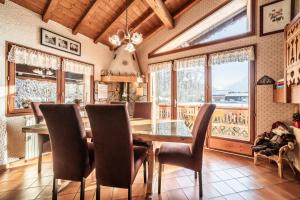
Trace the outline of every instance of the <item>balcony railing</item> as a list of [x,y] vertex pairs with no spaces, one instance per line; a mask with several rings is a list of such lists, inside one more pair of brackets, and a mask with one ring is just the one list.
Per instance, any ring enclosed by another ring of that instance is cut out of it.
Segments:
[[[221,108],[217,108],[214,113],[211,120],[212,124],[211,133],[212,136],[217,137],[246,141],[250,141],[249,122],[249,113],[248,108],[244,107],[238,107],[240,108],[233,107],[227,108],[223,107]],[[198,112],[201,106],[189,105],[177,105],[177,119],[181,119],[184,120],[186,125],[190,128],[192,128]],[[171,106],[166,104],[162,105],[162,104],[158,106],[158,119],[171,119]]]

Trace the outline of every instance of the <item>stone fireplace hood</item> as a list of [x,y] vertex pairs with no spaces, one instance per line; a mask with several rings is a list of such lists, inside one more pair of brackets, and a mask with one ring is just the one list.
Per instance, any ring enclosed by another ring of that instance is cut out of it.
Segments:
[[140,82],[142,81],[138,79],[141,79],[140,75],[141,75],[136,55],[135,53],[131,53],[125,50],[125,46],[123,45],[117,49],[114,53],[113,59],[110,65],[101,78],[101,81],[106,82]]

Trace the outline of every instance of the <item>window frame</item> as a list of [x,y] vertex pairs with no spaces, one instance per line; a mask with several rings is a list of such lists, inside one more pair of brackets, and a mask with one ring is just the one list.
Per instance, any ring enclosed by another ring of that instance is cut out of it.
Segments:
[[[51,55],[57,56],[61,58],[61,63],[64,58],[67,59],[91,65],[92,67],[93,73],[95,68],[93,64],[85,62],[84,62],[74,59],[61,56],[51,53],[43,51],[22,45],[7,41],[6,40],[5,49],[5,55],[6,55],[5,59],[6,67],[5,74],[6,80],[5,84],[6,104],[6,116],[8,117],[13,116],[17,116],[28,115],[32,114],[32,110],[31,108],[25,109],[17,109],[13,106],[15,106],[15,89],[16,73],[15,75],[16,69],[16,64],[8,61],[8,55],[12,45],[16,45],[22,47],[45,53]],[[56,78],[56,103],[64,103],[65,84],[64,73],[63,69],[61,68],[58,70],[56,70],[57,75]],[[94,103],[94,76],[93,74],[90,78],[91,84],[90,91],[90,95],[91,103]]]
[[157,57],[171,54],[181,52],[188,50],[195,49],[208,46],[226,42],[231,41],[237,40],[251,36],[256,35],[256,14],[255,16],[256,10],[256,0],[248,0],[251,2],[250,13],[251,22],[250,25],[250,29],[248,32],[215,40],[198,44],[192,46],[175,49],[159,53],[156,53],[156,51],[163,47],[163,46],[167,44],[183,33],[202,21],[211,15],[231,2],[231,0],[228,0],[221,4],[199,19],[166,41],[161,44],[153,50],[148,54],[148,58],[153,58]]
[[[208,128],[208,132],[206,142],[206,146],[209,146],[210,148],[214,148],[210,141],[212,139],[227,141],[236,144],[236,143],[241,144],[250,145],[254,143],[256,127],[256,87],[255,89],[256,81],[256,57],[254,61],[249,61],[249,108],[248,106],[249,114],[249,118],[250,140],[246,141],[228,138],[221,138],[216,136],[212,136],[211,131],[211,123]],[[209,57],[211,54],[248,47],[253,47],[255,55],[256,55],[256,44],[250,44],[248,45],[240,46],[232,48],[219,50],[215,51],[207,52],[203,54],[199,54],[198,56],[205,55],[207,56],[206,62],[204,67],[205,81],[204,79],[205,87],[205,103],[212,103],[212,71],[211,67],[209,63]],[[176,84],[177,75],[175,71],[174,71],[172,67],[171,72],[171,119],[176,119],[177,115],[175,103],[177,93]],[[148,100],[150,100],[151,92],[151,73],[148,73],[148,78],[149,82],[148,87]],[[186,56],[184,57],[177,58],[173,60],[165,60],[164,62],[168,61],[172,61],[172,66],[174,65],[174,60],[183,58],[194,57],[192,56]],[[238,107],[225,107],[225,109],[238,109]],[[222,108],[221,106],[217,108]],[[151,63],[149,64],[155,64]]]

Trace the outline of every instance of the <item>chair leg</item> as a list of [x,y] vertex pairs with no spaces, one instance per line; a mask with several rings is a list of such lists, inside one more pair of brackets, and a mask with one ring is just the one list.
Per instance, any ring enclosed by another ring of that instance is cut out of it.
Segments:
[[144,184],[148,183],[147,182],[147,164],[146,159],[143,164],[144,178]]
[[96,200],[100,200],[100,185],[97,184],[96,189]]
[[53,181],[53,185],[52,196],[52,200],[57,200],[57,180],[54,176]]
[[158,179],[158,194],[162,193],[161,192],[161,183],[162,169],[162,165],[160,162],[159,164]]
[[84,200],[85,194],[85,178],[82,178],[81,182],[80,195],[80,200]]
[[200,171],[199,173],[198,171],[199,181],[199,195],[200,199],[201,199],[203,195],[202,180],[202,171]]
[[131,184],[128,188],[128,200],[131,200],[132,198],[132,188]]
[[195,170],[194,177],[196,180],[197,178],[197,172]]
[[280,178],[283,178],[283,164],[282,160],[278,160],[277,162],[278,168],[278,174]]

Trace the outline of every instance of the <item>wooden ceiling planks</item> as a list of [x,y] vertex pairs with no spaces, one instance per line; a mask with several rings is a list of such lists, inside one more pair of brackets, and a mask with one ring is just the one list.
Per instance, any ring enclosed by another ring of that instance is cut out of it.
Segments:
[[[107,25],[100,31],[100,33],[95,40],[95,44],[96,43],[100,41],[103,43],[107,42],[105,41],[103,41],[103,37],[106,37],[104,36],[107,31],[111,27],[115,24],[119,23],[125,15],[126,13],[126,4],[124,4],[119,10],[117,14],[112,18],[111,19]],[[128,9],[130,9],[132,4],[134,1],[135,0],[129,0],[127,5],[128,7]]]
[[57,6],[59,2],[59,0],[50,0],[48,3],[46,8],[43,14],[42,18],[44,22],[49,22],[47,21],[51,18],[53,13],[57,7]]
[[[125,0],[42,0],[10,0],[16,3],[39,14],[41,14],[44,21],[53,20],[71,29],[74,34],[80,33],[89,37],[96,42],[100,42],[109,46],[108,39],[109,36],[116,33],[120,29],[124,29],[125,25]],[[201,0],[128,0],[128,24],[130,30],[140,32],[147,38],[159,29],[165,26],[170,27],[174,24],[174,20],[179,16]],[[162,19],[162,17],[166,17],[166,19]]]

